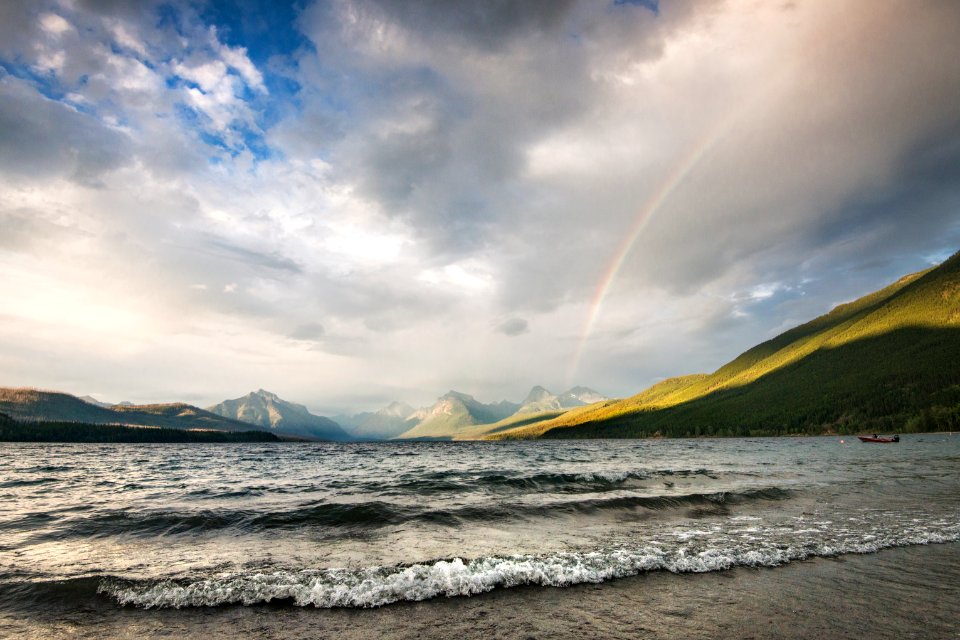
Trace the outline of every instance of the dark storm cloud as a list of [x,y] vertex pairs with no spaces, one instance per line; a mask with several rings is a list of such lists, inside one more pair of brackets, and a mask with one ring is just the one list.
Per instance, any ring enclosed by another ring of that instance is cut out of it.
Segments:
[[[304,27],[320,53],[317,59],[301,62],[303,86],[324,86],[325,94],[304,93],[305,110],[325,125],[315,130],[301,129],[295,139],[315,141],[314,149],[328,144],[323,157],[333,162],[339,178],[357,182],[364,194],[380,204],[387,214],[409,221],[437,254],[453,255],[483,250],[528,213],[529,187],[522,184],[529,145],[552,131],[589,114],[610,88],[596,83],[594,62],[603,63],[613,38],[617,64],[635,64],[660,56],[665,38],[693,14],[689,3],[677,3],[676,10],[656,23],[648,10],[637,13],[610,6],[611,14],[598,16],[575,3],[465,3],[425,2],[394,3],[360,2],[313,5],[304,15]],[[330,109],[329,91],[334,90],[340,100]],[[330,141],[331,131],[344,132],[338,141]]]
[[[820,226],[813,231],[811,242],[824,247],[838,238],[848,238],[863,229],[871,229],[879,236],[877,240],[888,246],[921,247],[939,234],[944,245],[960,248],[960,161],[960,113],[958,119],[952,130],[940,131],[910,148],[901,156],[894,170],[895,178],[881,188],[861,191],[854,195]],[[858,266],[865,268],[869,265],[884,266],[882,262],[877,262],[876,254],[868,254],[869,260],[860,262]]]
[[[956,144],[960,114],[954,107],[960,97],[960,68],[942,62],[960,56],[960,46],[947,25],[960,24],[960,4],[934,3],[904,22],[905,5],[893,3],[874,13],[847,4],[828,11],[814,2],[801,7],[819,19],[843,19],[810,27],[796,40],[797,54],[783,57],[782,77],[789,81],[767,95],[769,84],[747,87],[753,110],[735,104],[744,114],[691,171],[656,211],[619,276],[626,284],[646,282],[687,294],[749,267],[754,277],[806,277],[799,268],[812,254],[825,261],[834,249],[847,259],[841,239],[869,254],[913,254],[953,242],[948,231],[956,217]],[[879,282],[894,273],[874,272]]]

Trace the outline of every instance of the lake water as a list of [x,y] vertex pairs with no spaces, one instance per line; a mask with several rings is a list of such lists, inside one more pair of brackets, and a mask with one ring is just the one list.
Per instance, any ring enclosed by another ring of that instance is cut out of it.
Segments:
[[256,606],[279,602],[283,607],[362,608],[533,585],[544,588],[603,582],[647,572],[704,573],[744,566],[779,566],[806,559],[960,540],[960,435],[904,436],[898,445],[863,444],[850,437],[552,442],[172,445],[3,444],[0,452],[0,632],[49,635],[50,615],[63,616],[94,637],[97,621],[117,610]]

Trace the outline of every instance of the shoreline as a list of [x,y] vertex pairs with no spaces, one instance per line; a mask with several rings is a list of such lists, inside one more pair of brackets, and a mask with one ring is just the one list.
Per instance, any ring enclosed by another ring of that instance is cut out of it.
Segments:
[[775,568],[739,568],[700,574],[675,574],[659,571],[602,583],[556,588],[529,586],[501,589],[471,597],[440,598],[373,609],[318,609],[281,603],[252,606],[149,610],[121,607],[102,597],[20,620],[12,611],[0,612],[0,635],[33,638],[127,638],[178,637],[230,638],[240,636],[271,638],[448,638],[703,638],[957,638],[960,633],[960,542],[892,548],[869,554],[853,554],[795,562]]
[[[0,432],[0,444],[47,444],[51,445],[88,444],[98,445],[111,444],[305,444],[313,445],[328,444],[359,446],[364,445],[407,445],[430,444],[458,445],[480,443],[555,442],[649,441],[658,442],[681,441],[713,441],[790,439],[803,440],[818,438],[846,438],[855,439],[861,434],[796,434],[737,436],[681,436],[546,438],[502,438],[488,437],[476,439],[425,438],[380,440],[374,439],[339,440],[313,440],[281,433],[275,433],[255,428],[244,431],[224,431],[215,429],[197,428],[182,429],[156,426],[113,424],[94,424],[66,422],[55,424],[71,427],[91,427],[135,431],[140,439],[104,439],[100,440],[64,439],[11,439]],[[954,431],[932,431],[928,432],[896,432],[902,439],[943,436],[957,436],[960,432]],[[186,439],[145,439],[139,434],[152,431]],[[17,424],[37,425],[43,422]],[[855,444],[854,440],[849,440],[845,444]],[[216,439],[222,436],[231,439]]]

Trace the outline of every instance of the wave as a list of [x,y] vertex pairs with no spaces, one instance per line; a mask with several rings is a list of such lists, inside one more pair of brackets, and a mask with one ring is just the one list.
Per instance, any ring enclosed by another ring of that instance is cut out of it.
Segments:
[[20,479],[8,480],[0,483],[0,488],[12,488],[32,486],[60,482],[62,479],[55,477],[41,477],[39,478]]
[[256,487],[250,487],[233,490],[220,490],[212,488],[204,488],[191,491],[186,494],[186,498],[215,499],[226,499],[255,497],[262,496],[268,488]]
[[298,505],[282,511],[209,509],[194,512],[113,510],[90,515],[82,519],[64,519],[60,522],[53,514],[32,514],[28,517],[4,523],[0,528],[26,530],[47,529],[33,540],[56,539],[72,536],[97,538],[115,535],[160,535],[193,534],[232,528],[244,531],[314,527],[341,529],[357,532],[414,522],[453,527],[466,523],[522,520],[619,511],[666,511],[693,507],[692,516],[702,512],[714,515],[727,513],[730,506],[760,500],[784,500],[791,497],[791,491],[775,487],[735,492],[697,493],[682,495],[624,496],[559,501],[534,504],[488,501],[482,504],[444,508],[430,508],[379,501],[344,503],[318,502]]
[[403,566],[329,569],[224,574],[195,579],[135,581],[111,578],[102,581],[97,590],[121,604],[149,608],[203,607],[236,604],[250,605],[276,601],[321,608],[348,607],[376,607],[403,601],[420,601],[437,597],[469,596],[497,589],[526,585],[562,587],[583,583],[597,583],[653,571],[669,571],[675,573],[699,573],[729,569],[737,566],[773,567],[818,556],[835,556],[848,553],[869,553],[891,547],[960,541],[960,525],[956,521],[921,525],[915,522],[910,526],[886,532],[876,527],[854,532],[842,528],[822,538],[803,536],[810,531],[823,532],[819,529],[797,529],[789,544],[782,537],[762,540],[727,537],[722,544],[701,544],[695,531],[675,545],[651,544],[637,548],[622,548],[589,552],[484,557],[468,561],[456,558]]
[[[678,477],[719,479],[721,473],[703,468],[691,469],[667,469],[636,471],[603,470],[573,473],[567,472],[544,472],[527,475],[495,472],[479,474],[455,471],[437,471],[400,477],[392,482],[361,483],[360,487],[382,495],[427,495],[476,491],[500,491],[570,493],[583,493],[616,490],[642,482],[663,479],[668,486]],[[189,499],[224,499],[260,496],[266,493],[290,493],[292,488],[261,485],[234,490],[205,487],[186,492],[185,497]],[[324,482],[296,487],[300,492],[353,489],[357,487],[357,481],[349,479],[326,479]],[[63,482],[63,477],[45,476],[0,482],[0,488]],[[146,489],[142,483],[127,483],[120,488],[126,491]],[[32,470],[59,471],[66,467],[38,467]],[[722,475],[752,475],[742,472],[734,474],[726,473]]]
[[513,489],[525,491],[546,491],[562,493],[581,493],[620,489],[633,481],[644,481],[668,477],[687,477],[700,476],[718,480],[718,473],[707,469],[682,469],[676,470],[665,469],[646,471],[600,471],[573,473],[549,472],[526,475],[515,475],[500,473],[491,473],[478,475],[453,472],[435,472],[392,483],[392,488],[404,493],[430,494],[480,489],[496,490],[503,489]]

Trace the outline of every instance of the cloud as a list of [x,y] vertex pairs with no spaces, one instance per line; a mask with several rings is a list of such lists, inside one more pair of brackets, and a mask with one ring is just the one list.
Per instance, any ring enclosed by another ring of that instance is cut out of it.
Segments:
[[374,0],[354,3],[350,10],[356,22],[390,25],[420,35],[455,42],[457,46],[467,45],[488,51],[497,51],[510,44],[511,40],[529,38],[532,33],[555,33],[576,3],[569,0],[529,0],[525,2],[510,0],[494,0],[482,3],[463,3],[429,0],[425,2]]
[[35,253],[42,251],[56,251],[59,243],[65,241],[72,233],[76,233],[75,229],[45,219],[41,212],[28,209],[10,210],[5,210],[4,203],[0,199],[0,228],[3,232],[0,236],[0,250],[15,252]]
[[[0,2],[0,298],[0,374],[14,382],[88,392],[91,386],[122,398],[160,400],[204,388],[205,403],[236,396],[238,388],[272,388],[312,406],[360,397],[424,404],[451,385],[485,398],[516,398],[534,383],[561,389],[569,377],[609,394],[631,394],[664,376],[714,368],[759,340],[918,268],[960,246],[960,116],[956,108],[960,70],[944,61],[960,59],[960,5],[940,2],[795,2],[791,9],[741,0],[654,2],[390,2],[375,0],[308,2],[267,15],[255,6],[239,17],[187,3],[78,2]],[[523,336],[523,359],[505,336]],[[620,263],[621,246],[636,229],[636,238]]]
[[[595,59],[603,53],[586,42],[614,37],[614,46],[623,46],[616,56],[636,64],[659,55],[670,26],[651,25],[647,16],[616,16],[619,22],[641,28],[610,35],[593,14],[570,3],[485,3],[476,6],[460,3],[359,3],[315,6],[304,14],[305,29],[320,54],[309,64],[302,64],[302,85],[331,87],[342,99],[335,110],[320,108],[314,99],[330,105],[325,93],[302,95],[311,113],[323,112],[330,124],[317,132],[301,132],[316,141],[329,140],[330,130],[351,129],[351,134],[333,142],[327,152],[338,178],[354,182],[364,195],[378,203],[386,214],[402,218],[432,243],[431,251],[454,253],[481,251],[495,241],[513,214],[537,194],[519,180],[524,174],[528,146],[578,117],[590,117],[596,101],[602,100],[610,88],[593,80]],[[685,22],[689,11],[680,10],[664,18],[664,23]]]
[[239,73],[249,87],[257,91],[266,92],[262,74],[248,57],[246,47],[230,47],[220,42],[215,29],[212,29],[210,38],[213,48],[224,62]]
[[315,323],[308,323],[298,326],[290,333],[290,337],[298,340],[315,341],[323,338],[326,332],[322,325],[314,322]]
[[497,328],[498,331],[510,337],[521,335],[528,332],[529,330],[528,322],[522,318],[511,318],[500,324]]
[[122,166],[129,156],[131,145],[125,134],[66,104],[43,97],[27,82],[0,72],[0,168],[5,174],[33,178],[64,176],[85,184],[97,185],[103,173]]
[[46,13],[41,15],[39,20],[40,26],[45,32],[57,36],[66,32],[72,28],[70,24],[61,16],[55,13]]
[[227,257],[259,270],[276,270],[294,273],[301,273],[302,269],[296,262],[283,256],[265,253],[235,245],[223,240],[212,238],[205,243],[209,251],[216,255]]

